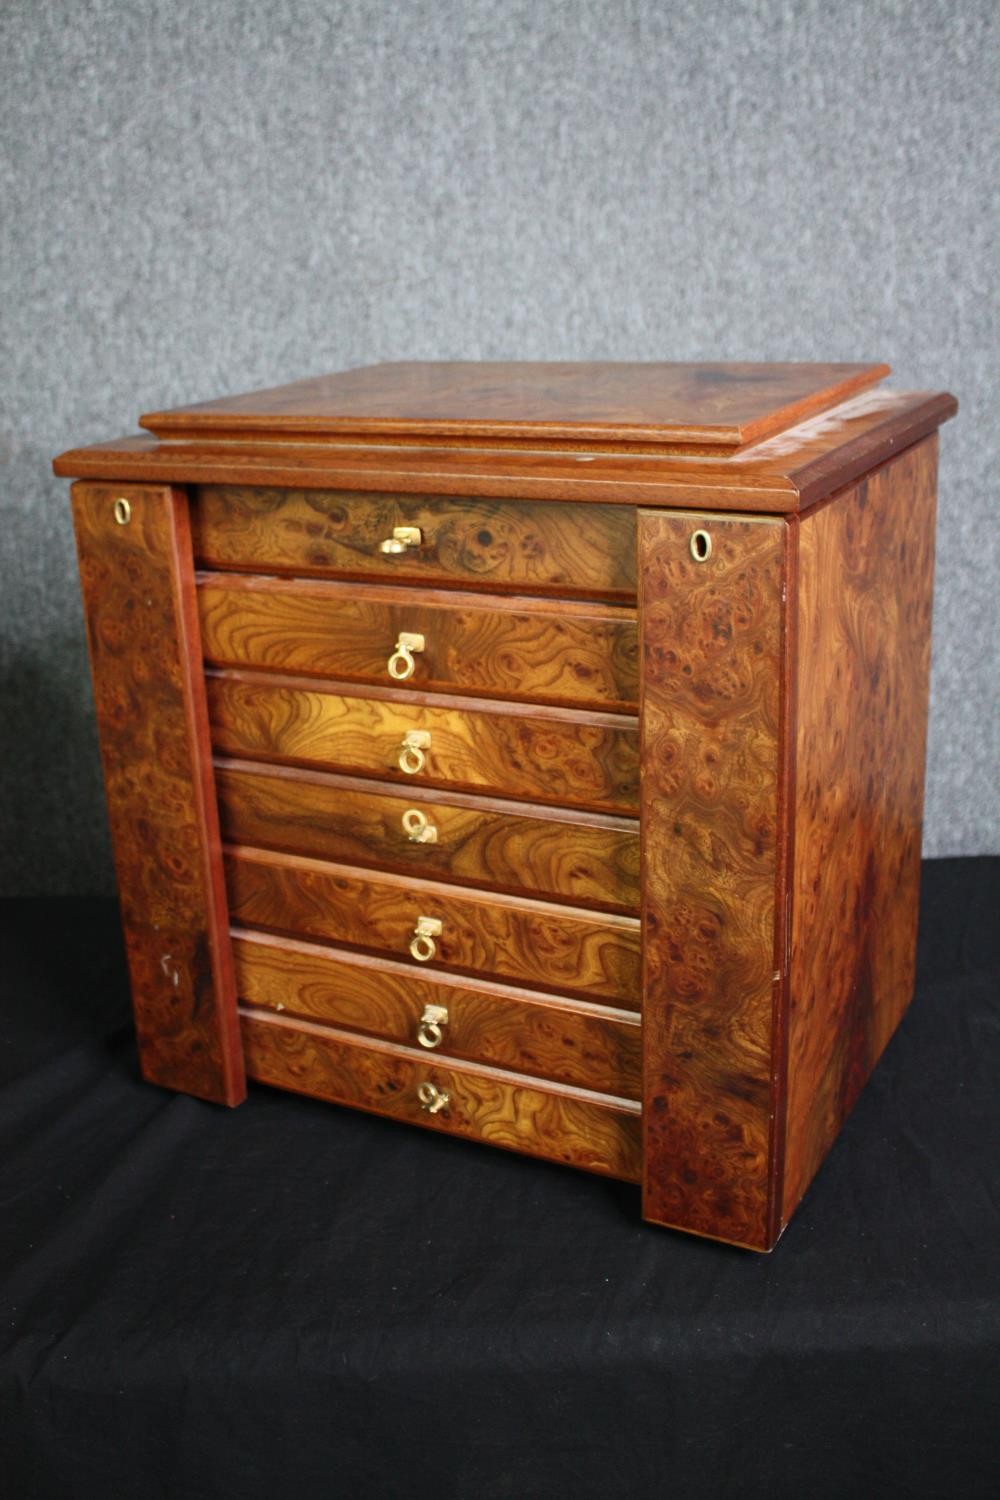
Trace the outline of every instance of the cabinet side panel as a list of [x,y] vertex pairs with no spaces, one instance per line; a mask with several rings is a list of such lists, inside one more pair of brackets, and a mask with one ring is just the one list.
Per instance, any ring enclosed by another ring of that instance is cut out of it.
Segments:
[[[776,963],[776,885],[780,874],[779,839],[784,584],[788,533],[784,521],[639,513],[640,623],[642,642],[642,794],[644,1006],[644,1217],[654,1221],[763,1250],[771,1244],[772,1078],[776,1062],[772,1020],[781,964]],[[711,536],[712,554],[703,564],[691,557],[691,536],[699,525]]]
[[789,1219],[911,999],[915,962],[929,668],[937,457],[934,434],[800,522],[799,547],[795,841],[783,1221]]
[[[149,1081],[215,1101],[236,1104],[246,1095],[210,754],[186,495],[165,487],[74,485],[73,509],[101,750],[142,1070]],[[124,525],[115,520],[117,500],[128,503]]]

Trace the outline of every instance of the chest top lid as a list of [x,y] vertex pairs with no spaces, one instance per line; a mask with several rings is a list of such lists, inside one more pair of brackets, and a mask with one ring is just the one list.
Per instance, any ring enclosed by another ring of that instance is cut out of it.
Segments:
[[810,363],[670,363],[400,362],[370,366],[246,394],[142,416],[139,423],[162,439],[243,437],[350,441],[374,444],[404,441],[411,446],[463,443],[569,447],[593,443],[665,453],[703,452],[722,456],[783,431],[879,382],[890,372],[886,364]]

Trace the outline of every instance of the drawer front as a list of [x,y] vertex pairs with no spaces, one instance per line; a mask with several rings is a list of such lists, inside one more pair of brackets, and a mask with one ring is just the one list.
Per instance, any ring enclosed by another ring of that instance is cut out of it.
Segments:
[[566,810],[526,810],[523,805],[452,795],[448,802],[416,786],[397,790],[372,783],[293,768],[218,761],[215,772],[223,838],[230,843],[271,848],[333,862],[376,867],[410,875],[637,913],[640,898],[638,821]]
[[241,1029],[248,1076],[257,1081],[452,1134],[630,1181],[640,1180],[639,1107],[631,1102],[553,1085],[543,1086],[514,1073],[508,1075],[471,1064],[443,1064],[428,1057],[378,1041],[360,1042],[357,1038],[303,1022],[291,1022],[243,1012]]
[[458,1058],[631,1099],[641,1097],[640,1021],[637,1015],[592,1005],[580,1007],[556,998],[499,985],[470,984],[447,975],[415,973],[414,967],[356,954],[336,954],[307,943],[257,934],[236,936],[234,946],[238,993],[245,1004],[285,1013],[286,1019],[304,1019],[422,1049],[437,1058]]
[[638,699],[638,655],[635,611],[621,607],[584,605],[571,601],[517,601],[456,593],[451,596],[419,590],[285,580],[213,573],[200,576],[198,594],[203,647],[206,659],[217,665],[256,668],[391,686],[404,680],[416,688],[635,713]]
[[386,874],[260,850],[228,848],[225,863],[231,918],[240,925],[338,942],[411,962],[419,973],[425,963],[467,973],[488,975],[540,989],[558,989],[637,1011],[640,1005],[640,924],[637,918],[597,913],[423,881],[401,880]]
[[[470,706],[427,704],[425,698],[398,690],[360,695],[330,692],[303,681],[211,671],[206,676],[213,747],[227,755],[283,761],[381,777],[397,782],[468,791],[489,790],[512,798],[635,814],[638,802],[638,726],[635,719],[612,715],[583,715],[571,710],[520,710],[470,701]],[[429,737],[419,754],[404,755],[404,738],[414,734]]]
[[[354,492],[208,486],[197,489],[191,515],[195,556],[200,566],[312,576],[374,578],[383,581],[423,582],[494,591],[551,592],[574,597],[634,599],[636,592],[635,512],[632,506],[445,498]],[[395,552],[381,550],[384,542],[394,546],[398,527],[420,533],[414,544]]]

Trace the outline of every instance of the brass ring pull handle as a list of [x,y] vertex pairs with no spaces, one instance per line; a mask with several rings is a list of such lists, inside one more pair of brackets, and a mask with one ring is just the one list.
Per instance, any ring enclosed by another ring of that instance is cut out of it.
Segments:
[[422,1108],[431,1114],[435,1114],[447,1108],[450,1102],[450,1095],[447,1090],[438,1089],[431,1081],[425,1081],[418,1087],[417,1094]]
[[434,958],[437,951],[434,939],[441,935],[443,928],[441,920],[420,915],[417,920],[409,946],[410,955],[419,962],[427,962]]
[[420,1045],[429,1050],[437,1048],[443,1040],[443,1027],[448,1024],[449,1016],[448,1010],[444,1007],[431,1005],[426,1005],[417,1029],[417,1040]]
[[394,556],[404,554],[410,547],[420,547],[422,543],[422,534],[419,528],[402,526],[394,528],[391,536],[380,542],[379,551],[385,555]]
[[397,762],[399,769],[406,774],[415,775],[424,769],[426,762],[425,751],[430,748],[431,738],[428,731],[412,730],[405,734],[400,746]]
[[423,652],[425,645],[425,637],[420,633],[400,632],[393,654],[388,658],[387,669],[390,677],[399,681],[407,680],[413,673],[415,668],[414,653]]
[[423,811],[415,808],[410,808],[403,813],[401,820],[403,829],[410,841],[419,844],[437,843],[438,831],[435,825],[431,823]]

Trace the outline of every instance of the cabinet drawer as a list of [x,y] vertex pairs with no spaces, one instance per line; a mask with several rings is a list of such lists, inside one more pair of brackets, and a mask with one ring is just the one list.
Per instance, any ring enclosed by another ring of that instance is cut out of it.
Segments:
[[244,1003],[335,1027],[426,1050],[437,1059],[455,1057],[636,1100],[641,1092],[640,1022],[638,1015],[595,1005],[574,1005],[567,1000],[501,985],[475,984],[444,974],[424,975],[405,965],[360,954],[333,953],[316,945],[259,934],[238,934],[233,941],[238,993]]
[[241,1031],[248,1076],[257,1081],[463,1137],[631,1181],[639,1181],[641,1166],[639,1106],[632,1102],[557,1085],[542,1086],[534,1080],[466,1063],[444,1064],[410,1050],[374,1040],[365,1041],[306,1022],[294,1022],[242,1012]]
[[[197,489],[191,516],[195,556],[200,566],[311,576],[374,578],[384,581],[426,582],[494,591],[551,592],[573,597],[634,599],[636,592],[635,516],[632,506],[426,497],[358,492],[207,486]],[[399,527],[420,535],[399,552],[382,551],[382,543],[394,544]]]
[[[640,922],[636,919],[417,880],[402,880],[386,874],[255,849],[228,848],[225,863],[231,918],[239,925],[333,941],[403,959],[421,973],[424,962],[460,972],[489,975],[535,988],[555,989],[637,1010],[640,1005]],[[420,927],[440,923],[439,929],[422,935]]]
[[[634,813],[638,803],[638,725],[632,717],[574,711],[494,705],[478,700],[429,699],[427,695],[371,688],[365,695],[333,691],[302,679],[271,678],[258,674],[210,671],[205,675],[214,748],[228,755],[288,762],[377,776],[397,782],[468,791],[487,790],[519,799]],[[413,734],[427,738],[419,754],[405,756],[405,739]]]
[[230,843],[265,847],[339,863],[382,868],[402,873],[580,904],[637,912],[640,899],[638,820],[451,794],[446,800],[420,787],[383,787],[377,783],[296,768],[218,760],[215,775],[223,838]]
[[203,649],[207,660],[217,665],[256,668],[392,686],[403,680],[418,688],[635,713],[638,699],[638,649],[635,611],[621,606],[584,605],[573,601],[530,601],[343,583],[293,581],[217,573],[200,574],[198,593]]

